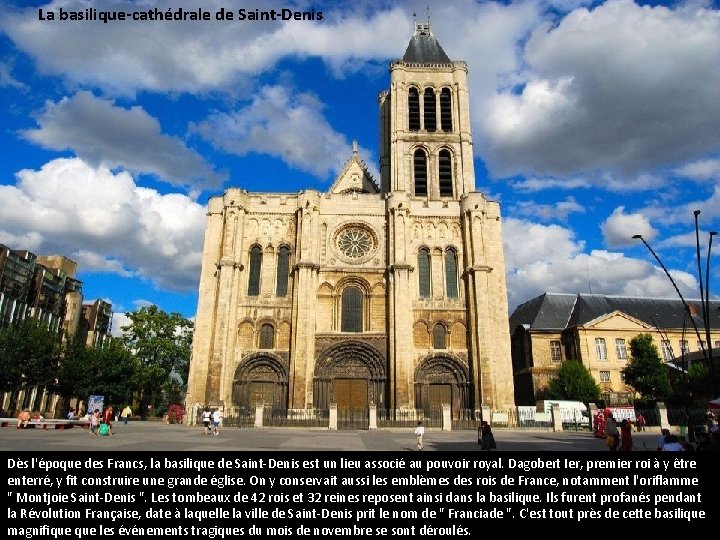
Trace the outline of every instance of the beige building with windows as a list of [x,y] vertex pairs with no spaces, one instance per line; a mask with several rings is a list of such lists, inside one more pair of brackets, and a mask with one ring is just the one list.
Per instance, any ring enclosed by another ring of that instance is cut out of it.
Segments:
[[327,192],[307,190],[292,194],[251,193],[235,188],[209,201],[197,316],[186,405],[249,407],[261,402],[276,409],[325,409],[336,403],[339,411],[366,411],[373,404],[379,409],[437,409],[448,403],[455,417],[484,405],[496,409],[514,406],[504,258],[499,204],[476,192],[466,63],[449,59],[431,32],[429,24],[417,24],[403,59],[390,63],[390,90],[380,93],[380,182],[376,184],[356,148]]
[[[517,307],[510,319],[515,396],[518,405],[533,405],[562,362],[566,360],[579,360],[589,369],[600,386],[605,401],[615,403],[628,401],[635,391],[624,383],[621,372],[630,357],[630,340],[638,334],[650,333],[661,357],[672,369],[683,369],[684,355],[707,348],[700,300],[688,300],[692,321],[680,299],[643,298],[582,294],[567,294],[545,293]],[[713,351],[720,346],[720,301],[710,301],[710,322]],[[699,329],[700,337],[695,333],[695,327]]]

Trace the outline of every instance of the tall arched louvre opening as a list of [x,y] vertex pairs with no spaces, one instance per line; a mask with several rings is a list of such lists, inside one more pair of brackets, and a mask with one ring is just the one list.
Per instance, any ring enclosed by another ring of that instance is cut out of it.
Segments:
[[410,88],[408,96],[408,104],[409,126],[409,131],[420,131],[420,102],[418,89],[414,88]]
[[436,98],[434,90],[431,87],[424,90],[424,126],[426,131],[433,132],[437,130],[436,107]]
[[441,197],[453,197],[452,165],[452,162],[450,152],[447,150],[441,150],[439,154],[438,165],[439,163],[439,191]]
[[419,149],[414,152],[414,194],[417,196],[427,196],[428,193],[427,188],[427,156],[423,150]]
[[452,121],[451,98],[451,94],[449,88],[443,88],[440,95],[441,130],[444,132],[452,132]]

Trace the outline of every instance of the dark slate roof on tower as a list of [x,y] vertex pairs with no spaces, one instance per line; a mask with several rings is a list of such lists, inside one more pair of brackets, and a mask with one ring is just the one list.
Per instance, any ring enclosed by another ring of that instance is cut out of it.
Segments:
[[451,64],[452,62],[442,48],[437,40],[433,35],[428,21],[427,23],[415,23],[415,31],[406,50],[402,60],[407,63],[426,64]]

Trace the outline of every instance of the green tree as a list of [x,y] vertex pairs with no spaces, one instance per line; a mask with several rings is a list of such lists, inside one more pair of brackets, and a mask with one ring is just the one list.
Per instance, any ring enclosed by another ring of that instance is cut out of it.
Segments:
[[125,344],[134,354],[140,363],[146,366],[157,366],[165,372],[166,378],[173,371],[179,375],[185,383],[188,373],[191,350],[193,327],[193,323],[178,313],[167,313],[153,305],[126,314],[131,321],[129,325],[122,327]]
[[630,340],[630,358],[626,366],[622,371],[625,382],[631,386],[646,400],[662,401],[672,393],[668,375],[668,368],[661,359],[657,347],[653,342],[651,334],[640,334]]
[[37,386],[53,386],[60,353],[58,333],[49,331],[46,326],[35,319],[24,319],[17,326],[13,325],[0,329],[0,374],[3,390],[16,392],[22,389]]
[[573,360],[567,360],[561,364],[557,371],[557,375],[549,382],[548,389],[548,399],[580,401],[584,403],[596,402],[600,400],[600,387],[595,381],[589,370],[580,362]]
[[63,399],[63,403],[67,404],[74,396],[85,400],[91,394],[91,389],[95,350],[91,349],[86,349],[76,335],[75,337],[66,341],[62,349],[62,357],[56,373],[56,383],[53,390]]
[[92,354],[93,375],[91,379],[93,386],[92,393],[105,396],[105,403],[119,406],[124,403],[132,402],[133,395],[138,389],[141,383],[138,373],[140,366],[138,361],[120,340],[113,340],[102,349],[88,349]]

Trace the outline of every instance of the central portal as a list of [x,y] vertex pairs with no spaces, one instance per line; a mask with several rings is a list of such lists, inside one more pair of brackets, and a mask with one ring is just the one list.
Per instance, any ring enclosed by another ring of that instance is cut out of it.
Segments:
[[368,383],[367,379],[363,380],[355,379],[335,379],[335,393],[338,412],[343,414],[363,412],[368,409]]
[[385,408],[386,399],[385,395],[387,382],[385,360],[378,350],[368,344],[358,340],[346,340],[328,347],[319,356],[315,366],[313,386],[314,405],[315,409],[328,410],[331,403],[337,405],[338,426],[350,428],[358,428],[367,427],[370,404],[375,404],[380,411]]

